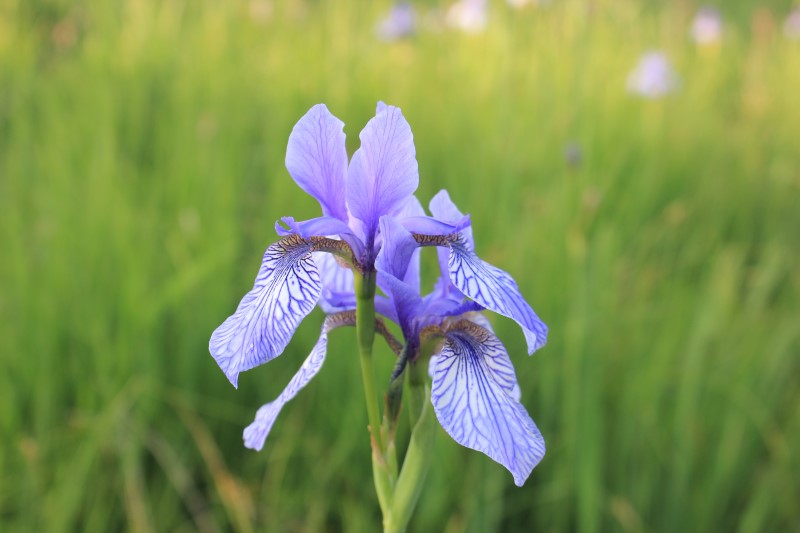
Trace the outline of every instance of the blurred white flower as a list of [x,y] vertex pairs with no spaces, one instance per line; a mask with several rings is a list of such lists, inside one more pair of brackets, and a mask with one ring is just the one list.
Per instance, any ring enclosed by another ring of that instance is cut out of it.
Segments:
[[412,5],[408,2],[397,2],[391,9],[384,19],[377,24],[375,30],[379,39],[386,41],[393,41],[413,35],[416,30],[416,14]]
[[719,43],[722,37],[723,25],[721,14],[716,8],[705,6],[700,8],[695,16],[691,26],[691,36],[695,43],[699,45],[710,45]]
[[487,0],[459,0],[448,9],[445,20],[447,26],[453,28],[472,34],[478,33],[484,30],[488,20],[487,5]]
[[506,0],[508,5],[515,9],[521,9],[529,5],[534,6],[546,6],[550,4],[551,0]]
[[674,91],[678,85],[678,78],[666,56],[660,51],[651,51],[642,55],[636,67],[629,75],[627,79],[627,88],[629,92],[636,94],[645,98],[657,98],[662,97]]
[[800,40],[800,7],[796,7],[788,16],[784,24],[784,32],[787,37],[794,40]]
[[257,23],[266,23],[272,18],[274,7],[272,1],[268,0],[251,0],[249,4],[249,15],[252,20]]

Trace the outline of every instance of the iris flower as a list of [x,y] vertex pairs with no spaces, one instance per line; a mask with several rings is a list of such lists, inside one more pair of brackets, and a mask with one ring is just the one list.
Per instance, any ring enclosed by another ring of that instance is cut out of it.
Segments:
[[[519,401],[520,391],[508,353],[478,311],[486,308],[517,321],[522,328],[531,354],[546,343],[547,329],[528,304],[511,276],[476,256],[469,216],[462,214],[443,190],[429,204],[433,217],[427,216],[413,193],[419,183],[412,134],[399,109],[379,103],[377,114],[361,132],[361,146],[347,166],[341,122],[322,105],[314,106],[296,125],[290,137],[286,160],[288,170],[300,187],[320,201],[324,216],[299,223],[287,217],[276,228],[284,237],[267,249],[254,288],[245,296],[236,312],[211,335],[210,352],[235,386],[238,373],[279,356],[298,325],[317,303],[327,315],[319,338],[307,359],[277,399],[261,407],[244,433],[245,446],[260,450],[281,408],[319,372],[325,360],[328,334],[333,328],[354,324],[355,297],[353,271],[377,273],[378,285],[386,295],[375,295],[375,311],[399,324],[407,345],[403,357],[416,361],[422,337],[433,332],[443,339],[442,350],[431,359],[431,400],[440,425],[461,445],[483,452],[512,471],[516,485],[521,485],[544,454],[544,439]],[[420,247],[438,246],[441,276],[431,294],[421,297],[419,267]]]
[[395,41],[413,35],[416,30],[416,15],[413,6],[407,1],[395,3],[385,17],[376,26],[375,31],[379,39],[386,41]]
[[476,34],[482,32],[486,27],[488,20],[488,4],[487,0],[459,0],[447,10],[445,21],[446,25],[452,28],[457,29],[469,34]]
[[628,91],[648,99],[655,99],[663,97],[671,93],[677,89],[679,81],[668,59],[661,51],[650,51],[642,55],[636,67],[629,75],[627,79],[627,87]]
[[692,22],[690,33],[692,38],[697,45],[710,45],[719,43],[722,37],[723,25],[721,13],[716,8],[708,6],[704,6],[699,9]]
[[[380,221],[384,244],[376,264],[379,274],[378,282],[390,296],[396,312],[395,320],[399,323],[412,359],[421,337],[433,334],[445,338],[441,351],[432,357],[429,368],[432,379],[431,400],[438,420],[447,433],[459,444],[484,453],[507,468],[513,474],[516,485],[521,486],[545,453],[544,439],[520,401],[520,390],[512,363],[503,344],[494,334],[488,320],[476,312],[486,307],[517,319],[522,325],[532,353],[546,342],[547,329],[520,295],[517,285],[507,273],[479,259],[475,254],[471,227],[444,237],[412,234],[390,216]],[[418,272],[413,257],[419,246],[439,246],[439,263],[441,274],[432,294],[420,297]],[[457,220],[463,217],[444,190],[431,200],[430,209],[436,218]]]
[[[210,353],[232,384],[237,387],[239,373],[270,361],[282,353],[302,320],[310,313],[321,296],[323,285],[318,264],[320,251],[337,255],[361,272],[374,272],[374,261],[380,248],[379,219],[385,215],[397,216],[410,231],[447,234],[470,222],[467,216],[455,226],[422,216],[405,216],[406,209],[418,185],[419,177],[412,132],[400,110],[380,102],[376,114],[360,133],[361,145],[348,164],[342,123],[322,104],[312,107],[295,126],[289,138],[285,162],[289,173],[297,184],[320,203],[323,216],[300,222],[291,217],[283,217],[274,227],[282,239],[267,248],[252,290],[244,296],[234,314],[213,332],[209,344]],[[354,308],[356,302],[336,301],[332,294],[333,307]]]

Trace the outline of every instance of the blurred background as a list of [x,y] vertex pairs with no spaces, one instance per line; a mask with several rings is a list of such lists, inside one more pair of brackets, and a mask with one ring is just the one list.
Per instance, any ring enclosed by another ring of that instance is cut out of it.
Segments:
[[[345,122],[350,154],[379,99],[401,107],[415,134],[423,205],[442,187],[473,219],[479,255],[510,272],[551,330],[548,345],[529,359],[517,324],[491,316],[515,363],[525,404],[547,440],[548,453],[522,489],[501,466],[438,433],[436,455],[411,531],[800,531],[800,14],[789,0],[723,2],[707,7],[691,1],[413,2],[407,5],[353,1],[0,0],[0,528],[4,531],[375,531],[381,521],[372,483],[361,378],[351,330],[333,334],[326,367],[280,416],[262,453],[244,449],[240,433],[261,404],[276,398],[316,341],[323,314],[312,312],[280,359],[241,375],[239,391],[232,388],[207,351],[208,338],[250,287],[279,216],[317,217],[319,206],[293,183],[283,165],[288,132],[311,105],[322,101]],[[390,374],[392,354],[378,343],[379,383]],[[434,279],[435,258],[425,255],[426,279]]]

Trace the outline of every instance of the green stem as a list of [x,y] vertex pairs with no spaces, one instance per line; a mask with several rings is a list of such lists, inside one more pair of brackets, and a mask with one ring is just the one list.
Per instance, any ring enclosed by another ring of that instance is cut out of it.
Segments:
[[378,397],[375,385],[372,352],[375,333],[375,310],[374,306],[375,284],[375,272],[355,275],[355,289],[357,298],[356,325],[362,372],[366,399],[368,418],[371,436],[380,450],[384,450],[382,441]]
[[430,393],[429,388],[423,384],[422,389],[423,404],[421,413],[412,433],[411,439],[395,489],[388,515],[384,512],[384,533],[401,533],[405,530],[420,496],[431,461],[436,429],[436,421],[432,406],[428,400]]
[[423,367],[427,361],[409,362],[408,377],[408,404],[410,427],[415,427],[421,414],[425,402],[424,385],[425,381]]
[[375,333],[376,318],[374,304],[374,300],[376,281],[374,272],[368,272],[363,274],[355,273],[355,289],[357,301],[356,314],[356,324],[358,343],[369,425],[372,452],[373,478],[378,499],[383,515],[387,515],[391,502],[395,477],[391,475],[383,440],[378,398],[375,385],[372,351]]

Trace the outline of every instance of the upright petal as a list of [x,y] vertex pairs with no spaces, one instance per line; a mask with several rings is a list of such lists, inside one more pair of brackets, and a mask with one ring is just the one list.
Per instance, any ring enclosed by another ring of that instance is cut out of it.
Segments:
[[409,125],[398,108],[379,103],[377,115],[370,120],[360,134],[361,146],[354,154],[349,168],[346,197],[352,215],[363,222],[368,241],[375,236],[380,216],[396,214],[408,197],[413,194],[418,185],[419,177],[412,132]]
[[260,451],[263,447],[267,436],[283,406],[297,394],[320,370],[324,362],[326,356],[328,333],[337,327],[354,324],[354,315],[350,313],[326,316],[319,339],[301,367],[276,400],[262,406],[257,412],[254,422],[245,428],[243,435],[245,447]]
[[344,123],[330,113],[324,104],[318,104],[311,108],[295,125],[289,137],[285,162],[287,169],[294,180],[304,191],[318,200],[321,205],[324,215],[334,217],[345,222],[348,220],[345,199],[345,184],[347,172],[347,155],[345,145],[345,135],[343,131]]
[[515,320],[522,328],[527,342],[529,355],[546,343],[547,327],[539,318],[521,294],[515,281],[508,273],[482,260],[470,250],[463,237],[459,236],[450,243],[448,266],[451,281],[462,293],[488,309]]
[[533,421],[519,401],[519,394],[515,374],[507,353],[500,340],[489,331],[464,321],[460,328],[449,331],[442,352],[433,361],[431,401],[441,426],[460,444],[483,453],[504,466],[513,474],[516,486],[521,486],[544,455],[545,451],[544,439]]
[[300,322],[313,308],[319,298],[322,286],[317,268],[312,259],[312,244],[295,235],[283,238],[267,248],[253,288],[241,301],[235,313],[213,332],[209,344],[210,353],[233,385],[237,386],[239,373],[251,369],[276,357],[283,351]]

